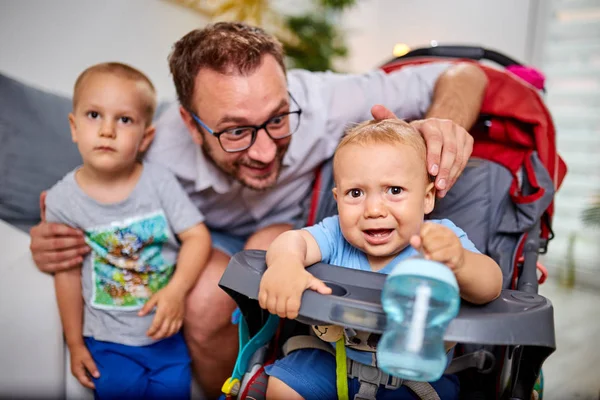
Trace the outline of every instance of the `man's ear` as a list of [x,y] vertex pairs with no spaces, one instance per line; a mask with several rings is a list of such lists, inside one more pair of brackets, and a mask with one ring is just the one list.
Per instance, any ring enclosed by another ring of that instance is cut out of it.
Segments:
[[180,106],[180,114],[182,119],[188,130],[188,132],[191,136],[194,142],[200,146],[202,145],[203,141],[203,137],[201,132],[200,132],[198,127],[190,112],[184,108],[185,107]]
[[152,142],[155,135],[155,128],[152,124],[146,128],[146,129],[138,150],[139,153],[144,153],[148,148]]
[[434,208],[435,202],[435,197],[436,191],[434,182],[432,182],[427,185],[425,192],[424,203],[424,214],[428,214],[432,212]]
[[75,115],[74,117],[73,113],[69,113],[68,117],[72,140],[75,143],[77,143],[77,135],[75,121]]

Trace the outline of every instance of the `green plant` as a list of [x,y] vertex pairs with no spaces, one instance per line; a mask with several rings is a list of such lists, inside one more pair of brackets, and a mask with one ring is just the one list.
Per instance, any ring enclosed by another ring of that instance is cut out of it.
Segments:
[[342,36],[336,27],[321,14],[313,13],[299,16],[291,16],[286,19],[287,25],[294,34],[294,40],[288,40],[281,38],[288,60],[289,67],[318,71],[334,70],[333,61],[337,58],[346,56],[348,52]]
[[333,64],[336,59],[347,57],[348,52],[343,33],[335,23],[339,18],[342,11],[356,4],[356,0],[316,0],[313,10],[302,15],[286,17],[286,25],[293,35],[291,40],[284,36],[279,38],[283,42],[290,66],[314,71],[336,70]]
[[224,20],[241,21],[260,26],[278,38],[284,46],[287,56],[287,63],[290,68],[301,68],[313,71],[335,70],[333,61],[347,56],[348,52],[345,42],[343,33],[336,24],[342,12],[356,4],[356,0],[313,0],[311,9],[300,15],[292,15],[282,14],[273,7],[273,0],[167,0],[192,9],[197,12],[212,20]]

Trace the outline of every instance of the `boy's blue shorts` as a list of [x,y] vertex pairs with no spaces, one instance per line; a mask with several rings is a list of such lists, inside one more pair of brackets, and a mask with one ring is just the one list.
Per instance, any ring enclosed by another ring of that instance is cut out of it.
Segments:
[[181,332],[147,346],[130,346],[109,342],[99,341],[89,337],[85,337],[85,343],[100,373],[100,378],[92,378],[95,386],[95,399],[130,399],[134,400],[149,399],[166,399],[185,400],[190,399],[191,391],[191,362],[187,348]]
[[[265,368],[266,373],[279,379],[293,389],[306,400],[324,400],[337,399],[336,378],[336,364],[334,356],[324,351],[315,349],[302,349],[293,352]],[[458,399],[459,393],[459,382],[457,377],[453,375],[444,375],[441,379],[431,384],[442,400],[451,400]],[[378,400],[419,399],[413,392],[403,386],[395,390],[386,389],[381,385],[376,396]],[[352,399],[359,389],[360,385],[357,378],[348,380],[349,398]]]

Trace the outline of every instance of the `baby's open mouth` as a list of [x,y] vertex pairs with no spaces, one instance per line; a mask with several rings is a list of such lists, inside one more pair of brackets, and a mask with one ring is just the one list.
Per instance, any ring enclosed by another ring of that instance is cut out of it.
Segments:
[[369,230],[365,230],[364,232],[368,235],[374,237],[384,237],[388,235],[392,232],[392,229],[371,229]]
[[369,229],[363,231],[365,241],[371,245],[383,245],[387,243],[391,240],[394,229]]

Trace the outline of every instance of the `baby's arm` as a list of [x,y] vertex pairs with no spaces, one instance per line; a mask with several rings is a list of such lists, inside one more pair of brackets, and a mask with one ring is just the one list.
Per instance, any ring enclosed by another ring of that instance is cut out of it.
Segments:
[[283,318],[293,319],[297,317],[302,293],[307,289],[311,289],[323,294],[330,294],[331,290],[321,281],[305,270],[305,268],[321,260],[321,252],[317,243],[312,235],[304,230],[295,230],[285,232],[276,238],[269,247],[266,256],[267,270],[262,277],[259,290],[259,303],[261,307]]
[[456,269],[455,274],[461,293],[461,297],[470,302],[476,304],[484,304],[493,300],[499,296],[502,288],[502,283],[503,279],[500,267],[493,259],[486,255],[472,252],[463,248],[464,255],[464,259],[462,267]]
[[199,223],[177,235],[181,243],[176,266],[174,274],[168,284],[149,299],[138,314],[142,316],[148,314],[156,305],[157,311],[147,335],[156,340],[171,336],[179,331],[183,323],[185,300],[189,292],[194,286],[199,276],[207,264],[211,250],[211,240],[209,231],[204,223]]
[[467,250],[463,246],[460,240],[454,231],[448,227],[438,223],[428,222],[423,225],[419,236],[411,237],[411,246],[422,250],[426,258],[444,263],[454,271],[460,291],[461,297],[474,304],[483,304],[491,301],[498,297],[502,288],[502,274],[500,268],[496,262],[486,255]]

